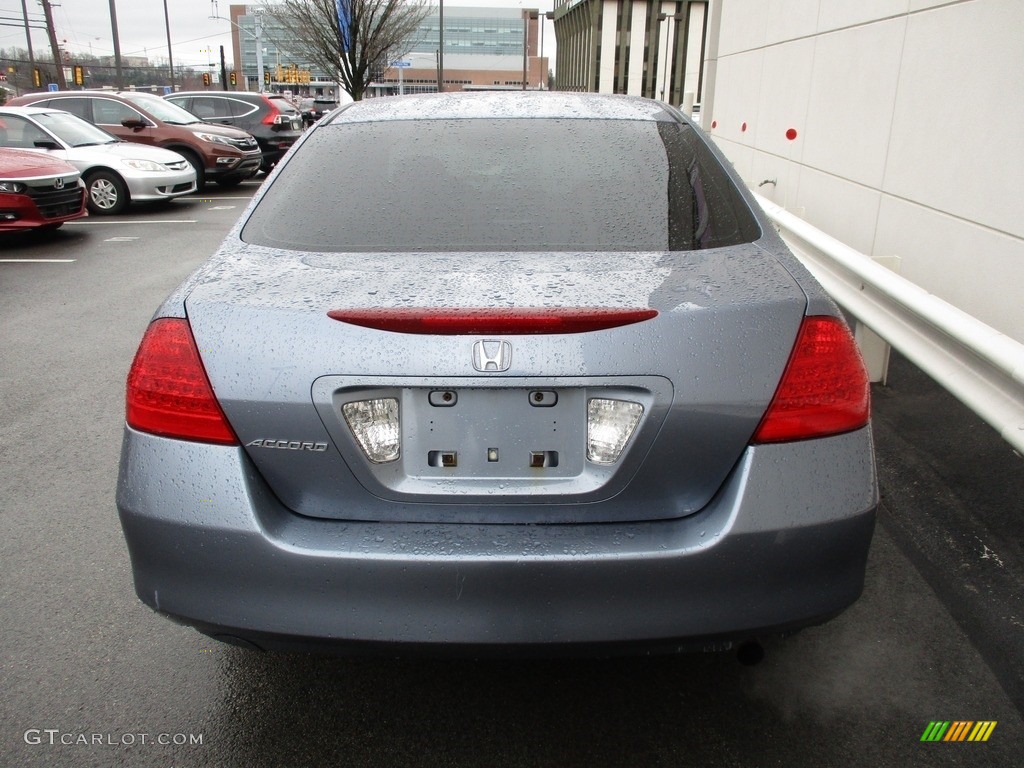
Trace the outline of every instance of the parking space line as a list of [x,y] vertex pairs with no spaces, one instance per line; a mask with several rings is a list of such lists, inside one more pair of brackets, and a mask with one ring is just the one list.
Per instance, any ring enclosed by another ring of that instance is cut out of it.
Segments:
[[223,200],[251,200],[252,196],[221,196],[213,197],[203,196],[193,197],[185,196],[187,197],[176,198],[174,202],[184,201],[191,202],[215,202]]
[[7,258],[0,259],[0,263],[72,263],[76,261],[76,259],[51,259]]
[[81,220],[65,222],[65,225],[127,224],[176,224],[197,223],[198,220],[193,219],[189,220],[133,220],[129,219],[121,220],[115,220],[103,219],[87,220]]

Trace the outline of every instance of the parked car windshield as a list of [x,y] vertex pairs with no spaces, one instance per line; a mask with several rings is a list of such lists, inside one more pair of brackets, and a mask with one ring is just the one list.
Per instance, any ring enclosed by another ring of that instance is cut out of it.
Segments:
[[147,94],[129,93],[123,93],[123,97],[144,109],[152,116],[168,124],[185,125],[202,122],[196,116],[184,109],[161,98]]
[[42,114],[33,115],[33,119],[65,143],[73,147],[78,147],[114,143],[120,141],[115,136],[75,115],[65,112],[55,111]]
[[719,247],[757,240],[761,230],[739,192],[694,129],[683,123],[623,120],[493,119],[417,120],[327,124],[316,130],[287,164],[257,206],[241,234],[246,242],[287,249],[335,252],[386,251],[661,251]]

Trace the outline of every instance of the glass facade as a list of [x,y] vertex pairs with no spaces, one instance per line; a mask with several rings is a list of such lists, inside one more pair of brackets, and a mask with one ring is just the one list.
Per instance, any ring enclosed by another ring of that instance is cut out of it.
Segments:
[[[466,54],[507,55],[521,58],[523,54],[524,22],[521,8],[506,9],[457,7],[446,10],[444,21],[444,54]],[[260,45],[264,48],[263,64],[275,80],[278,67],[286,69],[295,63],[300,70],[309,70],[313,80],[331,80],[333,75],[320,71],[290,51],[291,34],[269,15],[263,15]],[[256,77],[256,15],[248,13],[237,17],[242,72],[250,78]],[[435,54],[438,48],[439,34],[439,16],[436,12],[426,17],[413,39],[408,53]]]
[[[524,22],[521,9],[464,8],[459,7],[446,10],[444,21],[444,54],[477,54],[523,56]],[[438,47],[440,23],[439,15],[435,13],[426,18],[420,28],[410,52],[415,53],[435,53]]]

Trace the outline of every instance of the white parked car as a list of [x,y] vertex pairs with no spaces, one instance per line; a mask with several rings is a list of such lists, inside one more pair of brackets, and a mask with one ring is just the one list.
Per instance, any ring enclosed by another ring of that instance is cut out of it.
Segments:
[[93,214],[115,214],[123,212],[131,202],[160,201],[196,192],[196,172],[184,157],[169,150],[123,141],[93,124],[62,110],[33,107],[0,107],[0,146],[41,152],[66,161],[80,171],[88,190],[87,205]]

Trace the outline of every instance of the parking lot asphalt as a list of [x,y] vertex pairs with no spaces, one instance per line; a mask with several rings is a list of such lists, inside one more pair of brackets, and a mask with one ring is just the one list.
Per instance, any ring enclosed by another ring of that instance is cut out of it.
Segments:
[[[0,699],[0,765],[21,766],[677,766],[1017,766],[1024,741],[1022,683],[1024,564],[1020,540],[1024,463],[991,430],[904,360],[894,358],[888,387],[874,387],[874,421],[882,499],[864,595],[850,610],[827,624],[767,644],[765,660],[749,668],[728,653],[646,658],[499,661],[332,657],[297,654],[259,654],[224,646],[154,614],[136,599],[113,500],[122,424],[124,376],[148,319],[167,293],[214,249],[255,189],[252,185],[106,221],[96,218],[41,240],[22,238],[0,245]],[[920,738],[933,721],[993,721],[997,724],[985,743],[928,743]]]
[[888,385],[873,388],[873,420],[884,509],[879,523],[924,578],[985,659],[1020,712],[1024,710],[1024,510],[1024,460],[995,431],[913,365],[897,354],[892,359]]

